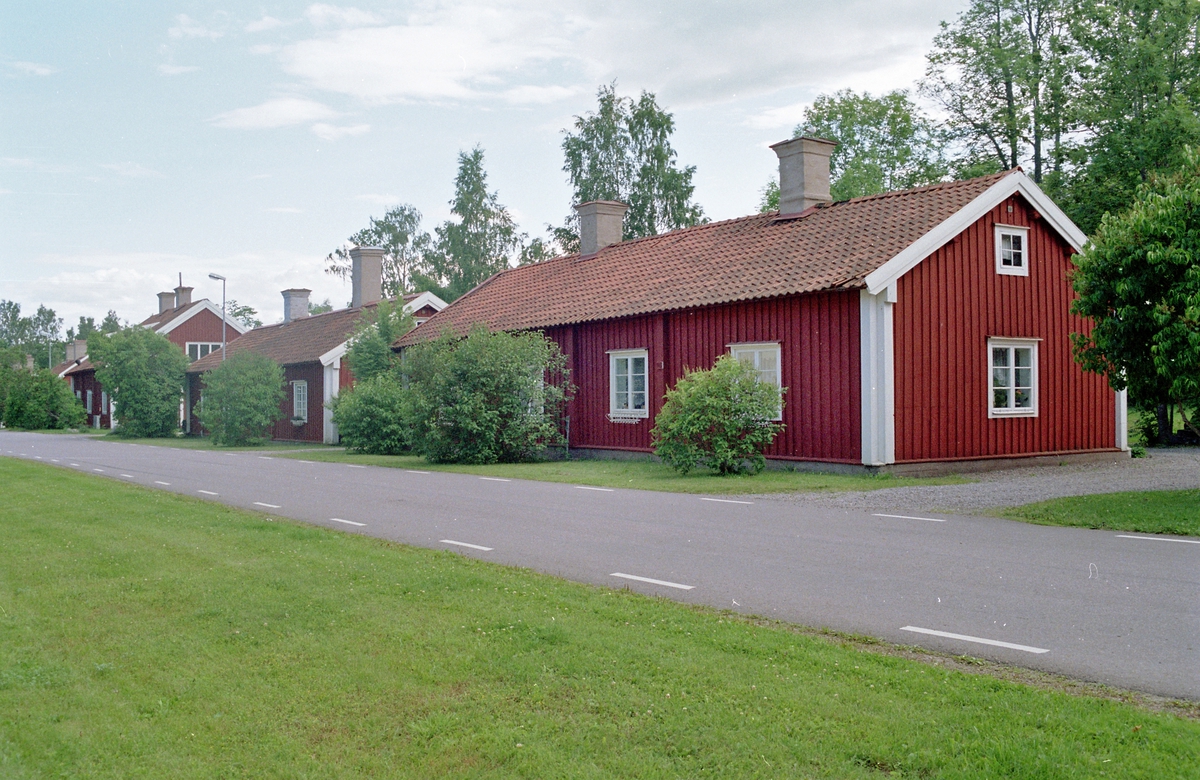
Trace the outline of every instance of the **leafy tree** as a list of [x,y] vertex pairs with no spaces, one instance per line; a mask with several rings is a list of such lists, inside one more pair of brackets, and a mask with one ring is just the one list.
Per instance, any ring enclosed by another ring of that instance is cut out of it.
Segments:
[[519,333],[489,332],[479,324],[464,339],[449,335],[405,349],[403,368],[411,399],[412,449],[432,462],[483,463],[526,461],[536,457],[544,447],[560,442],[559,420],[571,391],[566,361],[555,343],[536,332]]
[[333,403],[333,421],[337,427],[343,444],[352,451],[373,454],[393,455],[407,451],[410,445],[410,422],[411,414],[410,397],[396,376],[389,374],[378,374],[364,381],[357,382],[353,388],[342,393]]
[[22,346],[28,343],[30,339],[30,320],[21,316],[21,307],[18,302],[6,300],[0,300],[0,347],[15,347]]
[[327,313],[333,310],[333,306],[329,298],[327,298],[320,303],[309,303],[309,314],[312,315]]
[[366,312],[361,316],[351,337],[346,357],[357,382],[391,372],[398,362],[398,358],[391,348],[392,343],[416,326],[411,314],[405,310],[403,303],[383,300],[373,309]]
[[233,353],[216,368],[204,374],[204,389],[203,400],[198,416],[202,425],[211,435],[214,443],[223,446],[239,446],[259,443],[269,436],[268,428],[284,416],[281,405],[285,395],[283,369],[271,359],[250,350],[242,350]]
[[250,306],[241,304],[237,301],[229,298],[226,302],[226,315],[246,327],[251,329],[260,327],[264,324],[257,316],[258,313],[256,309]]
[[[695,166],[679,167],[670,139],[675,129],[673,116],[658,105],[654,94],[643,91],[638,100],[618,95],[615,83],[599,87],[597,111],[575,117],[574,132],[566,131],[562,145],[565,161],[563,170],[568,174],[576,204],[596,200],[616,200],[630,205],[624,221],[624,238],[629,239],[653,235],[706,222],[702,208],[692,201]],[[578,228],[576,216],[571,215],[564,226],[552,230],[556,241],[568,252],[578,251]]]
[[76,327],[68,328],[66,335],[66,341],[72,341],[78,339],[86,340],[94,333],[113,333],[121,329],[119,318],[114,310],[109,310],[98,326],[93,317],[81,315]]
[[33,355],[36,364],[45,364],[47,368],[52,366],[54,348],[61,344],[62,319],[57,317],[53,309],[40,305],[33,316],[22,316],[20,303],[0,299],[0,347],[18,347],[26,354]]
[[494,274],[509,267],[510,262],[521,250],[525,236],[521,234],[507,209],[499,203],[497,193],[488,191],[486,173],[483,168],[484,152],[479,146],[470,151],[459,153],[459,166],[455,181],[455,194],[450,203],[455,218],[436,228],[436,244],[425,255],[423,269],[412,273],[415,287],[434,291],[448,302],[455,300]]
[[106,388],[117,408],[118,425],[116,434],[134,437],[165,437],[173,435],[179,428],[180,401],[188,358],[177,346],[150,329],[134,326],[107,336],[95,334],[88,340],[88,352],[91,360],[97,367],[97,380]]
[[352,235],[346,244],[326,257],[326,272],[344,280],[349,279],[351,272],[350,249],[356,246],[380,247],[385,250],[383,261],[383,296],[390,298],[397,298],[416,289],[415,273],[424,267],[425,257],[432,247],[432,242],[428,234],[421,227],[422,215],[414,206],[400,205],[388,210],[381,219],[370,218],[370,226]]
[[0,417],[7,427],[30,429],[62,429],[75,428],[83,425],[85,418],[84,410],[72,393],[68,385],[47,369],[29,371],[0,367]]
[[1139,188],[1133,207],[1119,215],[1105,215],[1089,246],[1075,260],[1077,267],[1073,280],[1078,296],[1072,310],[1093,320],[1091,333],[1072,334],[1077,359],[1086,370],[1105,374],[1114,390],[1128,389],[1136,400],[1155,403],[1175,402],[1185,414],[1185,424],[1200,437],[1200,296],[1200,152],[1187,151],[1185,168],[1173,176],[1156,178]]
[[782,404],[781,391],[773,385],[759,381],[754,369],[724,354],[708,371],[687,371],[673,389],[667,391],[665,403],[658,415],[652,433],[656,455],[683,475],[700,466],[705,466],[723,475],[739,473],[747,463],[754,474],[760,472],[765,466],[764,450],[784,426],[772,421]]

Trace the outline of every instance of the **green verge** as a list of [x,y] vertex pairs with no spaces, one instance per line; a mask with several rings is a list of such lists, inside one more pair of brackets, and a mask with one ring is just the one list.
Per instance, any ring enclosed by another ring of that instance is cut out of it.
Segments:
[[1150,533],[1200,536],[1200,490],[1127,492],[1089,495],[1056,499],[1004,509],[999,513],[1004,517],[1040,524]]
[[880,777],[881,773],[916,777],[1165,778],[1195,774],[1200,722],[1127,704],[938,668],[780,626],[620,591],[592,587],[466,558],[303,525],[51,467],[2,458],[0,484],[6,485],[0,558],[0,777],[230,777],[581,777]]
[[533,463],[477,465],[447,464],[431,464],[417,456],[364,455],[345,452],[319,451],[296,456],[308,460],[433,471],[457,472],[485,476],[587,485],[591,486],[702,494],[730,494],[734,495],[826,491],[860,491],[903,486],[958,484],[969,481],[959,476],[936,478],[906,478],[887,475],[845,475],[768,470],[756,475],[718,476],[701,470],[683,476],[662,463],[646,460],[574,460]]
[[190,436],[183,435],[159,438],[129,438],[111,434],[104,434],[92,437],[99,441],[200,450],[229,451],[293,450],[306,451],[326,449],[326,445],[320,443],[267,440],[261,443],[235,447],[227,447],[215,445],[210,437]]

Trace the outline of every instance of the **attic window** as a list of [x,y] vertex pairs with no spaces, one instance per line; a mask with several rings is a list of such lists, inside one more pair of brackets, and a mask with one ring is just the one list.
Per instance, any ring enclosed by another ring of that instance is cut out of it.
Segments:
[[1007,275],[1028,276],[1029,255],[1028,236],[1028,228],[1022,227],[996,224],[995,228],[996,270],[998,274]]

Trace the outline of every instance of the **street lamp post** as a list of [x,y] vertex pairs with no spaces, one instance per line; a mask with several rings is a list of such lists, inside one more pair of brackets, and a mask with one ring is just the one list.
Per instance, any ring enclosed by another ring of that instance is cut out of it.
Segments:
[[226,278],[220,274],[210,273],[208,275],[210,279],[222,281],[222,363],[225,359],[226,355]]

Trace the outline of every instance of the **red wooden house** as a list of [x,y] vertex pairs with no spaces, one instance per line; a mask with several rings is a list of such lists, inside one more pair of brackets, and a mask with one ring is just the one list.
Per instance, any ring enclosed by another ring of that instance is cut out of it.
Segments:
[[1083,372],[1072,358],[1069,333],[1088,330],[1089,323],[1069,312],[1071,256],[1082,248],[1086,237],[1020,169],[984,177],[833,203],[829,195],[830,142],[802,137],[773,146],[780,158],[781,210],[621,242],[622,203],[598,202],[580,205],[582,253],[502,271],[397,342],[399,349],[448,329],[463,334],[476,322],[497,330],[542,330],[567,356],[578,392],[569,409],[571,450],[650,452],[653,423],[664,396],[687,368],[707,368],[726,351],[757,368],[760,378],[786,388],[781,433],[767,453],[772,459],[827,468],[904,466],[902,470],[955,470],[1038,456],[1101,458],[1126,456],[1125,398],[1109,389],[1103,377]]
[[[227,349],[230,356],[241,350],[250,350],[270,358],[283,367],[287,389],[281,405],[282,418],[271,430],[271,439],[318,442],[337,444],[339,438],[329,405],[353,380],[349,368],[342,360],[348,348],[348,342],[363,314],[374,308],[381,299],[383,249],[357,247],[352,250],[352,302],[350,308],[309,316],[307,288],[283,290],[284,322],[251,330]],[[220,366],[220,351],[193,363],[189,368],[185,397],[185,431],[198,434],[202,429],[195,411],[202,400],[204,373]],[[404,295],[404,307],[420,325],[447,304],[431,292]]]
[[[214,351],[220,351],[223,336],[221,308],[207,299],[192,300],[192,288],[181,285],[172,292],[158,292],[158,312],[142,321],[139,326],[150,328],[181,348],[194,361]],[[88,426],[96,428],[110,428],[115,426],[112,406],[107,393],[96,379],[94,365],[88,359],[85,340],[78,340],[67,347],[67,360],[52,370],[71,384],[72,389],[85,408]],[[248,329],[230,317],[226,318],[225,343],[231,343]]]

